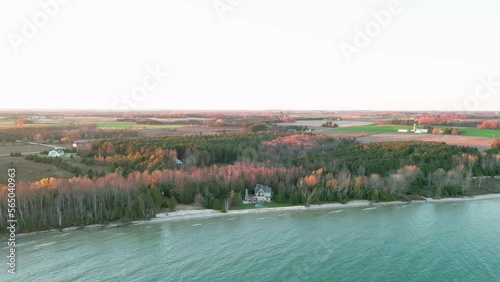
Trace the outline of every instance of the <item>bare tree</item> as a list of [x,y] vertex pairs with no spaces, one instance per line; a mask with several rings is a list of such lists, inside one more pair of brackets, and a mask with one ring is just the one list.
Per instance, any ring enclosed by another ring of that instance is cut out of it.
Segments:
[[395,195],[399,194],[403,194],[407,193],[409,187],[409,183],[404,176],[404,175],[397,173],[390,175],[389,180],[388,178],[388,183],[391,190],[391,194]]
[[462,194],[465,195],[467,190],[468,191],[469,191],[472,185],[473,176],[472,171],[471,169],[468,169],[465,177],[465,181],[463,181],[462,190]]
[[226,198],[224,202],[225,208],[226,213],[229,209],[230,205],[233,200],[235,196],[235,194],[233,190],[232,189]]
[[408,183],[408,185],[409,185],[415,181],[421,174],[421,172],[419,168],[417,166],[413,165],[406,165],[397,171],[397,173],[403,175],[403,176]]
[[462,169],[458,168],[456,168],[447,172],[446,182],[446,186],[452,187],[455,188],[461,187],[463,188],[464,179]]
[[34,135],[34,141],[37,143],[42,143],[40,142],[44,139],[43,138],[42,134],[38,133]]
[[371,174],[369,178],[368,179],[368,187],[372,189],[377,192],[382,189],[384,185],[384,181],[383,180],[379,174]]
[[441,168],[437,170],[432,174],[433,183],[434,183],[436,188],[435,192],[436,196],[441,196],[442,194],[442,192],[446,184],[446,178],[447,174],[445,170]]

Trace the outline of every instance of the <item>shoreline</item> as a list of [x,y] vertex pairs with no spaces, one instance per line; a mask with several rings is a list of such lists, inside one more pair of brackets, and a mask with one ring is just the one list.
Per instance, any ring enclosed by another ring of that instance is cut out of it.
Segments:
[[270,208],[260,208],[240,210],[230,210],[226,213],[210,209],[198,209],[161,213],[156,214],[156,217],[149,220],[139,220],[126,223],[118,222],[114,222],[107,225],[97,224],[81,227],[69,227],[61,229],[53,229],[36,232],[24,233],[20,233],[16,235],[22,236],[55,233],[59,233],[91,229],[104,229],[124,227],[131,225],[153,224],[171,222],[186,221],[190,220],[214,218],[218,217],[239,215],[268,213],[273,212],[301,211],[310,210],[334,210],[361,207],[378,207],[396,205],[403,205],[413,203],[439,203],[497,199],[500,198],[500,194],[486,194],[474,196],[457,198],[443,198],[439,199],[427,198],[423,200],[415,200],[408,202],[402,201],[382,202],[374,203],[367,200],[355,200],[351,201],[346,204],[336,203],[330,203],[318,205],[312,205],[308,207],[304,206],[290,206]]
[[500,194],[486,194],[484,195],[456,198],[444,198],[440,199],[426,198],[423,200],[416,200],[408,202],[403,201],[381,202],[376,203],[365,200],[355,200],[351,201],[346,204],[336,203],[330,203],[318,205],[312,205],[308,207],[302,206],[292,206],[269,208],[260,208],[240,210],[230,210],[226,213],[209,209],[193,210],[179,211],[167,213],[161,213],[157,214],[157,217],[147,221],[142,221],[134,222],[134,224],[144,224],[173,222],[212,218],[228,216],[251,214],[259,214],[277,212],[297,211],[316,210],[335,210],[360,207],[379,207],[397,205],[404,205],[412,203],[432,203],[464,201],[483,200],[496,199],[500,198]]
[[488,194],[472,196],[456,198],[442,198],[438,199],[430,198],[425,198],[425,202],[452,202],[461,201],[480,200],[484,200],[495,199],[500,198],[500,193],[498,194]]

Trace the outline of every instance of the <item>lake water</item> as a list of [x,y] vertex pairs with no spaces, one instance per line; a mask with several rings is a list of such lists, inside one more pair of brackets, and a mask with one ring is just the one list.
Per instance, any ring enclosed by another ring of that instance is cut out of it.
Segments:
[[[334,210],[318,210],[239,215],[174,222],[149,223],[103,230],[85,230],[19,237],[17,275],[8,274],[4,263],[0,281],[500,281],[500,199],[456,202],[432,203],[416,203],[370,208],[353,208]],[[4,242],[0,253],[7,254]]]

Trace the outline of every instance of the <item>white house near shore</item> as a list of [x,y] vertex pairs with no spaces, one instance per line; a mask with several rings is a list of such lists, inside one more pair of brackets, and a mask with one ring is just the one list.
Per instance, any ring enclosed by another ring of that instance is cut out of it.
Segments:
[[401,133],[407,133],[410,131],[406,129],[399,129],[398,132]]
[[51,157],[60,157],[64,155],[64,151],[58,148],[59,149],[56,149],[49,151],[48,156]]
[[260,184],[257,184],[254,191],[255,196],[257,201],[264,202],[271,202],[272,194],[272,188],[268,186]]

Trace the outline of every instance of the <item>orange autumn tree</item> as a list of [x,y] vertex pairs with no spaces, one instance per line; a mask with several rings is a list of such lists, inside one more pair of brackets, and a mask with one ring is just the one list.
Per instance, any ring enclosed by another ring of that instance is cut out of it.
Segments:
[[496,149],[500,148],[500,138],[496,138],[498,139],[494,139],[491,143],[491,145],[492,149]]
[[23,128],[25,123],[25,119],[23,118],[16,120],[16,127],[19,128]]
[[500,121],[492,120],[486,120],[488,121],[484,121],[481,125],[477,126],[480,128],[495,129],[496,129],[500,128]]

